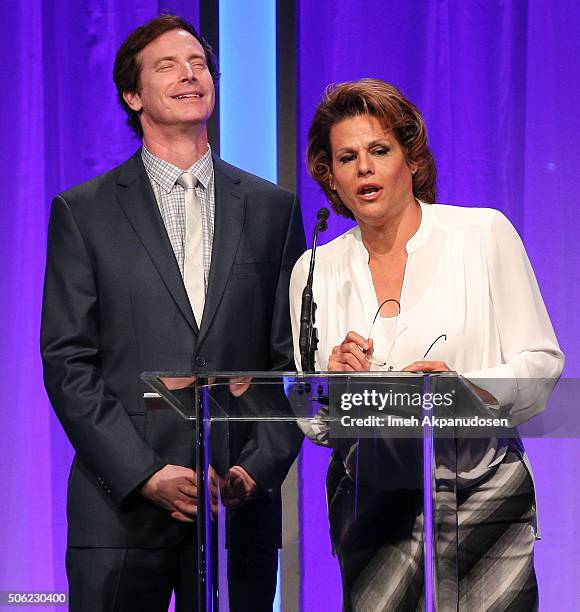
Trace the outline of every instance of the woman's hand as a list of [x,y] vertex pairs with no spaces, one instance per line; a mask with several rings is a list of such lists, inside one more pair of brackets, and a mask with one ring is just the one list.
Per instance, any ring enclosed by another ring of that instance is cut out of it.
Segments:
[[[445,362],[439,361],[417,361],[405,367],[402,371],[413,372],[437,372],[452,371]],[[469,380],[461,376],[463,381],[479,398],[484,404],[497,406],[499,404],[497,399],[489,392],[477,386]]]
[[335,372],[370,371],[370,363],[369,359],[373,351],[373,343],[372,339],[366,339],[354,331],[349,331],[341,344],[333,348],[328,365],[328,371]]
[[451,371],[450,367],[446,363],[442,361],[416,361],[411,364],[405,367],[402,371],[407,372],[438,372]]

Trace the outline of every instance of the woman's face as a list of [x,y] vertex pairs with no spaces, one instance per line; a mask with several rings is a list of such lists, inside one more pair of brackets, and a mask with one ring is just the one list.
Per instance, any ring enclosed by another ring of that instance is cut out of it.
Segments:
[[336,190],[342,201],[350,210],[358,222],[377,223],[399,213],[414,200],[412,189],[412,174],[402,149],[392,132],[384,129],[376,118],[370,115],[361,115],[347,118],[334,125],[330,132],[330,142],[332,155],[330,187]]

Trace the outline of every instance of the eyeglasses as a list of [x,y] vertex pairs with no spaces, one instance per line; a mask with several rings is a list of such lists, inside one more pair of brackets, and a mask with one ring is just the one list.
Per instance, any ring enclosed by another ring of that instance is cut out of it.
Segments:
[[[388,365],[391,360],[392,362],[392,355],[397,338],[403,330],[399,334],[394,336],[388,348],[388,355],[386,360],[372,355],[368,356],[367,358],[371,364],[381,370],[394,371],[394,365]],[[376,322],[380,315],[381,309],[388,303],[397,303],[398,311],[397,317],[401,314],[401,306],[399,301],[393,298],[389,298],[381,303],[379,306],[371,324],[367,338],[372,338],[372,332]],[[423,359],[426,359],[433,347],[442,339],[446,341],[448,336],[444,333],[433,340],[433,341],[423,355]],[[373,340],[373,346],[375,344]]]

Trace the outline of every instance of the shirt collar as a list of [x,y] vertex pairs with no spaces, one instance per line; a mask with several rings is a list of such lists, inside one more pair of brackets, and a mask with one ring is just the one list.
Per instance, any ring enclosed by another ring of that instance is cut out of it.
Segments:
[[433,223],[432,212],[433,210],[430,205],[424,202],[417,200],[421,208],[421,220],[420,225],[416,232],[409,240],[406,245],[406,249],[409,254],[419,249],[428,239]]
[[206,189],[209,187],[213,178],[214,172],[211,149],[208,142],[208,149],[206,153],[190,167],[188,171],[192,173],[198,180],[201,185]]
[[[179,177],[184,171],[180,168],[154,155],[143,145],[142,148],[142,159],[146,170],[149,177],[157,183],[166,193],[170,193]],[[187,171],[193,174],[201,185],[206,189],[210,186],[211,181],[214,172],[210,146],[208,143],[208,149],[206,153],[190,167]]]

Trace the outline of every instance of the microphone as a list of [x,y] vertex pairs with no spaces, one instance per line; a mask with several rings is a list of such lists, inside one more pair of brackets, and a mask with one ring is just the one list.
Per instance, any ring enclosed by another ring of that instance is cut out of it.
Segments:
[[314,372],[314,354],[318,347],[318,335],[315,326],[314,328],[316,304],[313,299],[313,276],[318,233],[327,230],[327,221],[329,214],[328,208],[322,206],[317,213],[317,221],[314,229],[313,242],[308,279],[302,294],[300,325],[299,346],[301,358],[301,367],[303,372]]
[[317,221],[318,231],[322,232],[327,229],[327,224],[326,222],[329,216],[329,211],[327,207],[323,207],[318,210],[317,215]]

